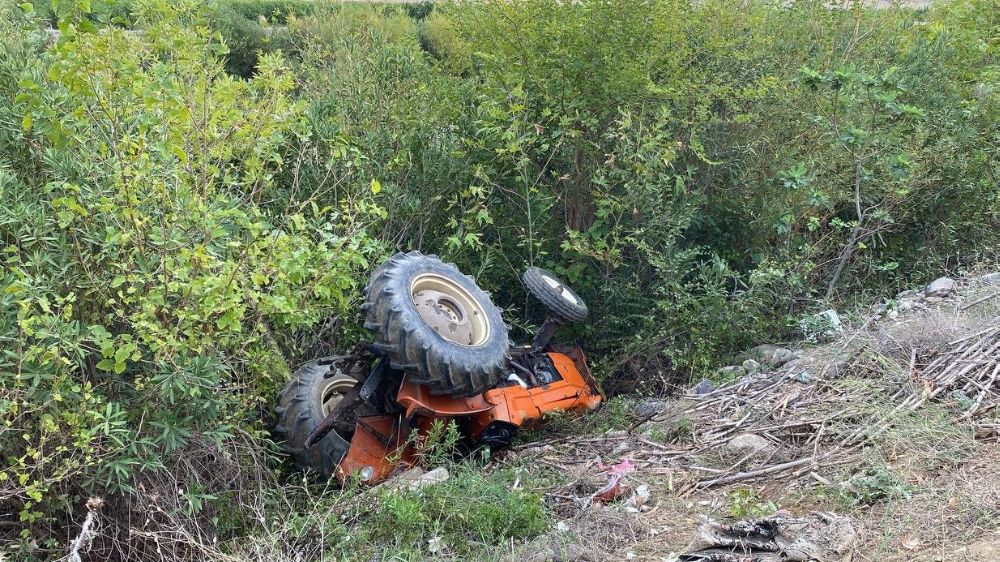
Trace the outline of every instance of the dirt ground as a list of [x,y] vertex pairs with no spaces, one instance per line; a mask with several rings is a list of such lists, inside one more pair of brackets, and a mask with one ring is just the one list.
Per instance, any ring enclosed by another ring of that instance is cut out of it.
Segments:
[[[530,560],[626,560],[672,562],[688,551],[705,519],[728,522],[766,517],[778,511],[797,516],[819,511],[849,518],[855,532],[849,555],[837,560],[872,561],[1000,561],[1000,319],[1000,276],[994,274],[988,283],[977,278],[960,280],[945,292],[909,291],[876,306],[831,342],[801,346],[793,351],[795,358],[771,370],[752,371],[703,395],[689,395],[671,400],[634,402],[629,427],[593,434],[572,432],[553,435],[511,451],[503,462],[534,472],[550,508],[561,518],[556,531],[529,546]],[[619,498],[597,502],[595,494],[609,479],[609,470],[627,468]],[[648,488],[649,500],[636,499]]]

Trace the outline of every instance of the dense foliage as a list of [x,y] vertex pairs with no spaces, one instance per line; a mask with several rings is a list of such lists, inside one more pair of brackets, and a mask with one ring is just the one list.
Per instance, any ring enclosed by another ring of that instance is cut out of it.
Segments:
[[[789,338],[802,316],[925,280],[939,272],[996,257],[1000,230],[1000,11],[997,0],[960,0],[928,10],[829,8],[823,3],[627,0],[489,2],[396,6],[337,5],[293,0],[67,1],[0,8],[0,455],[0,512],[14,514],[16,528],[0,527],[18,558],[43,559],[64,546],[64,527],[90,494],[107,494],[121,512],[196,515],[223,543],[251,532],[259,516],[242,507],[231,466],[250,463],[273,475],[275,464],[262,458],[272,398],[297,360],[352,344],[360,335],[356,305],[368,268],[394,249],[419,249],[452,259],[493,293],[522,338],[542,317],[515,280],[528,264],[562,273],[591,305],[592,322],[574,329],[610,391],[663,392],[696,376],[711,376],[719,361],[761,341]],[[415,516],[420,506],[457,501],[448,497],[399,499],[376,513],[419,539],[460,522]],[[541,531],[536,499],[525,494],[524,526],[481,538],[494,544]],[[166,547],[141,532],[130,539],[136,558]],[[501,488],[476,480],[475,487],[499,495]],[[173,556],[205,555],[194,546]]]

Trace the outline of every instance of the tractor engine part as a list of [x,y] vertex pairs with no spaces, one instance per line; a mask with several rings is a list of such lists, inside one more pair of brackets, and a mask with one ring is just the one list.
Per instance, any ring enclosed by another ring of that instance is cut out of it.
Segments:
[[471,277],[465,276],[452,264],[446,264],[436,257],[410,252],[396,254],[374,272],[366,289],[366,300],[363,307],[366,313],[365,328],[374,332],[376,339],[374,346],[388,357],[391,367],[407,373],[411,381],[427,386],[431,393],[459,396],[471,396],[493,386],[501,379],[509,346],[508,329],[498,308],[493,305],[487,293],[478,287]]

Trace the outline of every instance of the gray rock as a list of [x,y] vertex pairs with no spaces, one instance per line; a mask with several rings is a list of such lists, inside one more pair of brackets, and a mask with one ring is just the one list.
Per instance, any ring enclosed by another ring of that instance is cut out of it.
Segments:
[[654,416],[664,411],[667,406],[667,402],[652,398],[646,398],[637,404],[634,408],[635,414],[642,418]]
[[415,491],[421,488],[441,483],[447,481],[450,475],[446,468],[440,467],[434,469],[430,471],[425,471],[418,467],[414,467],[388,481],[384,485],[387,489],[394,490],[402,490],[407,489],[411,491]]
[[774,369],[782,366],[795,358],[795,353],[789,349],[779,346],[771,344],[764,344],[752,348],[748,354],[753,359],[763,365]]
[[929,297],[945,297],[950,295],[955,292],[956,284],[955,280],[948,277],[941,277],[929,283],[925,289],[925,295]]
[[706,394],[711,392],[716,389],[711,382],[706,379],[702,379],[692,390],[694,394],[699,395]]
[[753,359],[748,359],[743,362],[742,367],[746,372],[751,374],[756,373],[760,371],[762,366],[759,362]]
[[758,455],[768,453],[774,449],[774,445],[767,439],[759,435],[751,433],[742,433],[731,440],[724,445],[728,451],[741,455]]
[[982,276],[980,279],[983,283],[990,285],[1000,285],[1000,272],[994,272]]
[[746,370],[742,366],[738,365],[732,365],[721,368],[719,371],[720,375],[727,379],[732,379],[734,380],[746,374]]

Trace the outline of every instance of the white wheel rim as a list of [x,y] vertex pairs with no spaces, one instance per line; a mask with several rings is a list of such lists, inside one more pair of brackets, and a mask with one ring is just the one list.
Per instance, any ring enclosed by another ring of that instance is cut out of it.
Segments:
[[340,374],[325,380],[326,384],[322,391],[322,414],[325,419],[332,410],[343,398],[347,392],[357,385],[358,380],[346,375]]
[[422,319],[443,338],[453,343],[469,347],[481,345],[488,340],[492,329],[486,317],[484,307],[470,292],[447,277],[431,273],[416,276],[409,287],[412,301]]
[[562,298],[572,304],[577,306],[578,301],[569,289],[559,281],[547,275],[542,274],[542,277],[545,283],[555,290],[557,290]]

